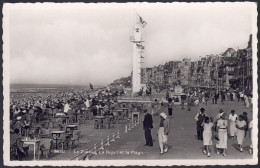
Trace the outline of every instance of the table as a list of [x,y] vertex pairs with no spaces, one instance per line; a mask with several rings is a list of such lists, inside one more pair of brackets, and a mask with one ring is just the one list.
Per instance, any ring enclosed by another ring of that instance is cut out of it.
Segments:
[[101,125],[102,123],[102,127],[104,122],[105,116],[95,116],[94,129],[96,124],[97,126],[98,124],[98,128],[101,129]]
[[[78,125],[67,125],[66,128],[66,133],[70,132],[70,131],[77,130],[78,129]],[[69,129],[69,132],[68,130]]]
[[[65,131],[53,131],[52,134],[53,139],[56,140],[56,149],[58,149],[58,143],[57,145],[58,139],[59,136],[60,138],[60,135],[65,133]],[[54,139],[53,135],[56,135],[56,138]]]
[[39,144],[40,140],[38,139],[32,139],[28,138],[27,140],[27,138],[25,139],[20,140],[25,144],[29,145],[33,145],[34,147],[34,156],[33,160],[35,160],[36,146],[38,143],[38,150],[39,148]]

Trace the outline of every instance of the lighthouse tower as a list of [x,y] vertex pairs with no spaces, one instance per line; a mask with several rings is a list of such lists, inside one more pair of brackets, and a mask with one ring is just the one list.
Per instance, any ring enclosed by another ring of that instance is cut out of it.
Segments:
[[140,91],[141,87],[141,71],[143,60],[144,47],[143,43],[144,43],[142,36],[142,31],[146,23],[139,15],[137,15],[136,22],[134,28],[134,36],[132,36],[131,35],[130,40],[133,44],[133,65],[132,84],[132,93],[134,93]]

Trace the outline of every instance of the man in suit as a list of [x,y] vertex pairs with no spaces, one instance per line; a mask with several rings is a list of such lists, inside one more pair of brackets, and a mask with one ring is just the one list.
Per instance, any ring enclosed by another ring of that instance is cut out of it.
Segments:
[[153,127],[153,122],[152,115],[146,111],[148,110],[146,109],[144,110],[145,114],[143,124],[143,130],[144,128],[146,142],[145,146],[153,146],[152,136],[151,134],[151,130]]

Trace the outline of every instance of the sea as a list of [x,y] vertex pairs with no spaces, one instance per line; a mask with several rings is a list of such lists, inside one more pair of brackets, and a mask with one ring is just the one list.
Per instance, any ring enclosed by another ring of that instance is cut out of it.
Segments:
[[[89,90],[90,86],[89,85],[75,84],[10,84],[10,97],[13,99],[19,99],[24,98],[30,96],[43,96],[53,94],[58,92],[71,91],[80,91]],[[94,86],[94,90],[104,87],[104,85],[92,85]]]

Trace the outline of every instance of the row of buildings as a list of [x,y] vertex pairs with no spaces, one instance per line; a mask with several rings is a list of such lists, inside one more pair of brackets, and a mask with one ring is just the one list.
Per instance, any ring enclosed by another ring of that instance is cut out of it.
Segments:
[[151,68],[142,68],[141,73],[141,84],[150,84],[155,86],[164,88],[173,87],[179,85],[186,87],[198,87],[228,89],[231,88],[252,91],[252,35],[250,35],[247,48],[235,50],[229,47],[225,52],[220,55],[215,55],[211,54],[201,58],[197,61],[192,61],[186,58],[181,61],[171,61],[167,62],[163,65],[156,66]]

